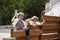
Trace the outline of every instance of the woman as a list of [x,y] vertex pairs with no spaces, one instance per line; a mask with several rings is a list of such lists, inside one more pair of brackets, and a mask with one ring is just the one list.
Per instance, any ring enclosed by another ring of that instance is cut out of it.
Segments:
[[17,14],[17,15],[12,18],[12,22],[14,23],[12,23],[14,28],[17,30],[23,29],[27,28],[27,24],[23,21],[24,15],[24,13],[20,12],[18,13]]
[[29,34],[29,28],[28,30],[27,25],[25,21],[23,21],[24,15],[24,13],[20,12],[17,14],[17,18],[14,19],[13,17],[13,26],[15,27],[14,30],[15,31],[19,31],[24,29],[26,32],[26,40],[28,40]]
[[38,17],[37,16],[33,16],[33,17],[26,20],[26,22],[33,26],[42,25],[45,21],[43,17],[42,16],[43,21],[41,22],[38,21]]

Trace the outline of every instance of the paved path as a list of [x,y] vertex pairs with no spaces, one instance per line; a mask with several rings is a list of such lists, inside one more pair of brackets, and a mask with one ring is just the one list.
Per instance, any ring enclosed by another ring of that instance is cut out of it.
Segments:
[[5,25],[4,27],[0,27],[0,40],[1,40],[6,37],[10,37],[11,35],[11,29],[9,28],[5,28]]

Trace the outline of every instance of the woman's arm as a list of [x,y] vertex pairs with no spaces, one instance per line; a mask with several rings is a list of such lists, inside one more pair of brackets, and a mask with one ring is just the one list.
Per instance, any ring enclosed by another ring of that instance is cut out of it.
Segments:
[[28,19],[26,19],[26,23],[29,23],[29,21],[33,20],[30,18]]
[[17,14],[17,10],[15,10],[15,14],[11,21],[13,22],[15,19]]
[[42,20],[41,25],[45,23],[45,20],[42,15],[42,18],[43,22]]
[[13,22],[15,20],[15,16],[14,16],[11,21]]

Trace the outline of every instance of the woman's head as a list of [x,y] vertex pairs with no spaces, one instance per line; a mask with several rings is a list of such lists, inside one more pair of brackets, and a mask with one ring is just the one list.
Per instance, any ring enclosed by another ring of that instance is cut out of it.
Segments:
[[36,22],[38,19],[38,17],[37,16],[33,16],[32,19],[32,21]]
[[19,12],[17,16],[18,16],[19,19],[23,19],[24,17],[24,13],[20,12]]

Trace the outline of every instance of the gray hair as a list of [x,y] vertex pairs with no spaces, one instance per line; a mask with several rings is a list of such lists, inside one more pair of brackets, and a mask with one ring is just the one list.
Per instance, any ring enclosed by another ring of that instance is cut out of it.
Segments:
[[21,15],[25,16],[24,15],[24,13],[23,12],[19,12],[18,14],[17,12],[17,16],[16,14],[17,18]]
[[33,16],[32,19],[36,19],[34,18],[38,19],[38,17],[37,16]]

